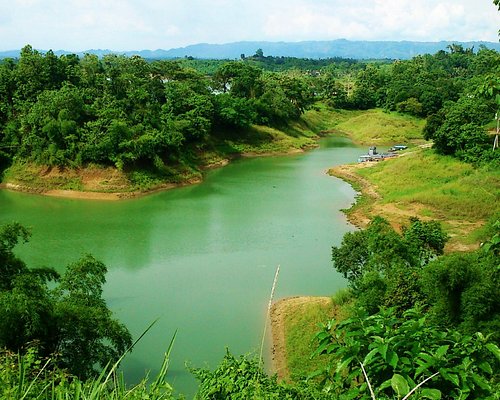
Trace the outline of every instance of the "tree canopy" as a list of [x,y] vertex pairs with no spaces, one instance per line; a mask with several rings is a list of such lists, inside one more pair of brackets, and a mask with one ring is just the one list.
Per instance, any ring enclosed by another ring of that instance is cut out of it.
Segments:
[[6,348],[16,352],[24,352],[31,346],[36,346],[41,356],[55,356],[59,366],[84,379],[95,373],[95,367],[103,368],[109,363],[116,361],[132,344],[131,335],[123,324],[115,320],[102,297],[102,288],[107,270],[103,263],[88,255],[69,265],[62,277],[52,268],[30,268],[13,253],[14,247],[21,241],[27,242],[30,234],[28,230],[18,223],[3,226],[0,230],[0,348]]

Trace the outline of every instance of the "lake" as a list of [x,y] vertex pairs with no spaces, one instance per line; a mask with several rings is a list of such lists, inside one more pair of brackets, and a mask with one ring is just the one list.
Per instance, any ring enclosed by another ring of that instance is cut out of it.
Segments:
[[302,154],[287,156],[240,159],[223,168],[208,171],[203,183],[163,192],[140,198],[115,202],[67,199],[0,191],[0,224],[17,221],[31,228],[33,233],[30,243],[17,246],[16,251],[30,266],[51,266],[62,272],[66,265],[88,252],[105,263],[109,269],[104,294],[109,306],[135,337],[139,336],[154,319],[159,320],[122,364],[127,382],[136,382],[148,370],[157,371],[173,334],[178,331],[172,354],[169,380],[177,390],[190,396],[196,391],[196,381],[184,366],[215,367],[222,359],[227,347],[235,355],[253,353],[258,355],[273,278],[278,264],[281,268],[274,299],[297,295],[330,295],[347,283],[331,266],[331,246],[340,244],[343,235],[353,229],[340,210],[349,207],[354,200],[355,192],[348,184],[325,173],[329,167],[356,161],[362,150],[345,138],[329,137],[321,139],[319,148]]

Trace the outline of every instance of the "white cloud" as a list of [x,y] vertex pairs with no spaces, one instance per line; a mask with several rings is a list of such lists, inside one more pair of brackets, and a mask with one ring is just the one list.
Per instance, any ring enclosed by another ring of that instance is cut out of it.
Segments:
[[146,2],[135,0],[15,0],[0,5],[0,49],[20,48],[27,42],[38,48],[82,50],[93,48],[109,48],[114,50],[172,48],[200,42],[221,43],[243,40],[293,41],[308,40],[325,40],[341,38],[365,40],[418,40],[427,41],[450,40],[498,40],[497,33],[500,26],[500,15],[491,1],[465,0],[374,0],[370,2],[358,0],[289,0],[285,2],[273,0],[150,0]]

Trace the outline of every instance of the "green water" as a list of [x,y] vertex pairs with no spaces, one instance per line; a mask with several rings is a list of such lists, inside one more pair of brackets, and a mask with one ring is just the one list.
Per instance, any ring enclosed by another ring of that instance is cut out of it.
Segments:
[[18,221],[32,228],[33,235],[29,244],[19,246],[16,251],[31,266],[50,266],[59,270],[85,253],[92,253],[109,267],[104,293],[109,306],[136,338],[155,318],[160,320],[123,363],[126,380],[132,382],[144,375],[145,370],[157,371],[172,335],[178,330],[169,373],[170,381],[180,392],[194,394],[196,382],[184,366],[185,361],[196,367],[215,367],[222,358],[227,346],[235,355],[259,351],[270,290],[277,265],[281,268],[275,299],[293,295],[329,295],[346,283],[331,267],[330,246],[339,244],[344,233],[353,229],[339,210],[352,204],[355,193],[349,185],[324,173],[328,167],[356,161],[361,150],[342,137],[322,139],[320,148],[301,155],[244,159],[208,173],[204,183],[136,199],[114,202],[62,199],[0,191],[0,223]]

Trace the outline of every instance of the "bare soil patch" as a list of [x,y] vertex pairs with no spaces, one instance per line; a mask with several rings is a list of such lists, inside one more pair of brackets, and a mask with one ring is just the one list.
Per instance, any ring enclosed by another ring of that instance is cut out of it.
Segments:
[[[138,197],[158,192],[201,182],[201,178],[194,177],[180,183],[163,183],[149,190],[132,190],[132,184],[124,172],[112,167],[102,167],[94,166],[72,169],[68,168],[36,166],[26,166],[27,175],[19,177],[12,182],[0,184],[0,189],[5,189],[49,196],[67,198],[97,200],[108,200],[113,201]],[[221,167],[227,163],[221,162]]]

